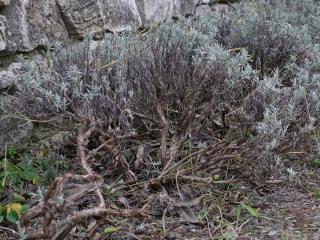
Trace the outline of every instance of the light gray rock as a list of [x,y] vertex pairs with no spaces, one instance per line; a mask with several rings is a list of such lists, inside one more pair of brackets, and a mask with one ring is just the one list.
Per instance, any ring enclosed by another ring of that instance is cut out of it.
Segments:
[[70,35],[76,38],[83,38],[87,33],[96,34],[102,33],[107,30],[112,31],[121,31],[132,30],[141,26],[141,19],[136,5],[134,0],[116,0],[118,1],[110,0],[57,0],[57,4],[60,10],[63,19]]
[[11,36],[11,32],[9,30],[8,22],[6,18],[4,16],[0,15],[0,56],[3,56],[16,51],[16,44],[12,41],[10,40],[12,35]]
[[10,64],[8,68],[4,70],[0,71],[0,92],[4,89],[8,88],[9,87],[14,84],[15,84],[15,74],[16,74],[21,70],[22,66],[22,64],[18,62]]
[[1,131],[0,138],[0,146],[5,146],[6,142],[8,144],[21,144],[21,140],[30,136],[33,127],[32,123],[26,123],[19,121],[15,119],[3,118],[5,119],[0,119],[0,133]]
[[176,17],[190,15],[194,15],[196,7],[199,1],[200,0],[174,0],[174,14]]
[[10,5],[4,8],[1,12],[7,19],[8,26],[11,33],[12,34],[9,40],[15,43],[18,51],[28,52],[39,46],[46,46],[50,44],[54,41],[65,41],[69,38],[63,22],[61,18],[57,7],[54,0],[13,0]]
[[93,33],[91,34],[99,33],[103,32],[105,27],[105,18],[101,1],[97,0],[56,0],[58,6],[62,17],[64,21],[68,31],[70,35],[76,38],[82,38],[88,33]]
[[12,72],[8,71],[0,71],[0,92],[3,91],[11,85],[14,80],[14,74]]
[[200,5],[201,4],[208,4],[212,1],[208,0],[199,0],[198,4]]
[[179,11],[180,8],[176,6],[175,2],[172,0],[163,0],[159,1],[149,0],[136,0],[136,2],[142,21],[143,25],[146,26],[163,21],[166,19],[169,19],[176,15],[175,12]]
[[171,19],[173,17],[177,17],[189,15],[194,15],[196,7],[199,1],[200,0],[164,0],[160,1],[148,0],[135,0],[142,19],[143,25],[146,26],[163,21],[167,19]]
[[[18,116],[16,119],[13,115],[9,115],[0,108],[0,146],[4,147],[6,143],[9,144],[17,144],[19,147],[26,143],[23,139],[28,139],[30,136],[32,131],[33,125],[31,122],[27,122],[19,119]],[[9,96],[3,95],[0,91],[0,105],[6,105],[10,104],[13,100],[13,96]]]
[[[153,0],[0,0],[1,15],[0,16],[0,56],[10,54],[17,51],[26,52],[30,52],[38,47],[47,46],[57,41],[62,42],[70,42],[70,36],[77,39],[81,39],[88,33],[95,35],[103,34],[107,31],[118,32],[135,30],[141,26],[148,26],[176,17],[198,14],[196,15],[206,14],[207,10],[203,7],[203,4],[212,4],[212,0],[161,0],[157,1]],[[229,7],[221,5],[211,7],[216,11],[223,12]]]
[[199,17],[200,16],[207,16],[211,14],[213,14],[213,12],[210,7],[209,5],[201,5],[197,6],[195,13],[195,16]]
[[10,4],[10,0],[0,0],[0,7],[2,7],[6,6]]
[[0,51],[2,51],[6,49],[7,41],[7,33],[6,35],[7,29],[7,21],[5,17],[4,16],[0,16]]
[[142,21],[136,4],[134,0],[116,0],[118,1],[110,0],[105,0],[103,4],[104,6],[103,10],[104,10],[106,18],[106,22],[107,30],[117,32],[126,31],[130,31],[136,29],[142,25]]
[[211,6],[212,11],[214,11],[220,13],[226,13],[232,10],[232,8],[227,4],[216,4]]

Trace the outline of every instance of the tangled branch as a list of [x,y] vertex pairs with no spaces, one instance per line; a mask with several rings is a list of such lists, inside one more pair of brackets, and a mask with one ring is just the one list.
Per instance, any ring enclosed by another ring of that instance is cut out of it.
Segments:
[[[77,143],[78,157],[85,174],[81,175],[77,175],[69,173],[61,177],[57,177],[50,186],[42,200],[35,206],[30,209],[21,217],[20,222],[21,226],[26,228],[27,236],[28,239],[64,239],[75,226],[77,224],[84,223],[91,218],[103,218],[107,223],[109,218],[114,216],[128,218],[143,218],[147,216],[146,211],[132,210],[126,210],[106,208],[105,201],[101,189],[103,178],[98,174],[93,171],[89,163],[94,160],[93,154],[88,154],[87,144],[90,136],[95,128],[95,123],[92,118],[88,118],[84,123],[78,134]],[[84,208],[82,201],[85,198],[93,199],[88,202],[96,202],[97,206],[93,206],[88,203],[88,208]],[[91,193],[94,193],[94,199]]]

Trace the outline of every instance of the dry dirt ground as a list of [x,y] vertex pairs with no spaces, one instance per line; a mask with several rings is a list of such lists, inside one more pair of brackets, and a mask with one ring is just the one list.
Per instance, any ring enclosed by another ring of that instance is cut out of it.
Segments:
[[[103,188],[103,195],[107,205],[113,209],[139,209],[147,212],[147,216],[139,219],[135,218],[113,217],[107,220],[99,218],[89,220],[85,223],[76,225],[65,239],[111,239],[142,240],[154,239],[181,240],[213,239],[228,240],[241,240],[262,239],[271,240],[320,239],[320,167],[316,164],[291,161],[284,162],[278,173],[270,174],[271,177],[262,179],[249,177],[244,173],[247,167],[239,162],[231,162],[225,166],[225,162],[215,166],[219,169],[213,177],[204,178],[200,171],[184,175],[183,171],[189,168],[187,165],[165,178],[160,182],[153,178],[149,178],[128,182],[119,182],[110,190]],[[5,226],[0,226],[0,239],[19,239],[14,226]],[[92,194],[81,199],[79,206],[92,206]],[[210,169],[211,175],[216,171]]]
[[120,198],[123,205],[129,208],[133,206],[146,209],[152,214],[148,220],[121,221],[119,232],[111,234],[107,239],[195,239],[219,239],[223,240],[240,239],[266,239],[271,240],[320,239],[320,202],[317,190],[319,185],[319,169],[309,166],[300,166],[293,163],[295,172],[288,176],[281,178],[272,178],[262,181],[237,181],[236,179],[223,181],[218,180],[210,184],[200,182],[198,178],[190,182],[174,181],[162,186],[154,186],[150,191],[150,184],[144,183],[144,188],[137,189],[127,192]]
[[[194,224],[188,223],[183,215],[179,210],[171,212],[167,210],[165,215],[160,209],[159,215],[155,216],[153,220],[146,222],[136,222],[135,227],[130,227],[122,233],[115,234],[114,239],[200,239],[268,239],[272,240],[281,239],[320,239],[320,209],[319,205],[320,201],[316,199],[313,188],[312,187],[298,186],[289,182],[289,179],[282,182],[271,183],[258,187],[253,187],[251,184],[239,183],[221,187],[226,189],[214,189],[201,185],[193,184],[185,189],[192,188],[193,192],[197,192],[199,196],[203,196],[201,201],[194,200],[184,202],[187,208],[189,204],[192,211],[201,222]],[[164,206],[161,207],[161,202],[153,205],[155,213],[158,207],[163,210]],[[256,211],[251,212],[243,207],[239,207],[243,203]],[[161,199],[165,194],[161,193],[154,198]],[[180,189],[182,195],[187,195],[186,190]]]

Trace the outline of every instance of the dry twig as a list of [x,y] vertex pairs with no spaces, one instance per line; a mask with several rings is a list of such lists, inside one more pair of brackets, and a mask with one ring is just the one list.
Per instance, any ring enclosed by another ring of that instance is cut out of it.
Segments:
[[[101,191],[102,181],[102,177],[93,171],[89,163],[94,160],[93,154],[88,153],[87,145],[90,137],[95,127],[95,124],[92,118],[88,118],[79,132],[77,139],[78,156],[82,167],[85,173],[84,175],[76,175],[69,173],[61,177],[57,177],[53,182],[47,191],[44,197],[37,205],[30,209],[21,217],[20,221],[21,225],[27,229],[27,235],[28,239],[56,239],[54,240],[64,239],[70,232],[76,224],[86,222],[88,218],[97,217],[104,219],[108,224],[110,216],[114,216],[128,218],[143,218],[147,216],[146,211],[132,210],[125,210],[106,208],[104,199]],[[88,209],[77,210],[83,208],[78,206],[78,200],[90,195],[91,192],[95,192],[97,207],[93,207],[90,205]],[[35,229],[33,226],[33,221],[41,221],[39,227]]]

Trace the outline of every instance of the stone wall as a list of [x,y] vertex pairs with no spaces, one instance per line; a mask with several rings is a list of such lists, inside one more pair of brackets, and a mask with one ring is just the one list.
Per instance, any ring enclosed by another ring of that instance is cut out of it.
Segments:
[[45,46],[56,41],[65,42],[83,38],[88,33],[99,35],[109,31],[113,32],[130,31],[144,26],[148,26],[170,18],[188,15],[199,15],[222,8],[217,8],[212,0],[163,0],[159,1],[151,0],[0,0],[0,56],[10,55],[16,52],[29,52],[36,48]]

